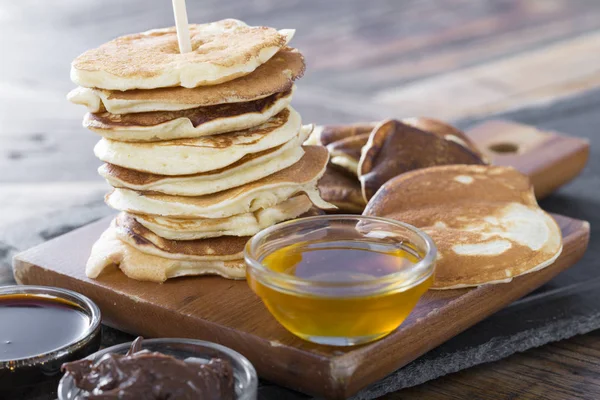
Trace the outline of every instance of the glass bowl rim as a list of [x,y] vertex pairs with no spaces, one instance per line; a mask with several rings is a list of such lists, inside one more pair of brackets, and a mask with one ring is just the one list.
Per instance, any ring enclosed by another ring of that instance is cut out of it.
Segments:
[[19,367],[25,365],[35,365],[44,363],[59,358],[65,353],[83,346],[95,336],[95,332],[99,331],[101,322],[101,312],[98,306],[90,299],[86,296],[77,292],[67,289],[49,286],[33,285],[9,285],[0,287],[0,296],[15,294],[28,294],[41,297],[46,297],[50,296],[73,302],[72,298],[77,300],[76,304],[84,309],[90,320],[89,325],[79,338],[58,348],[42,354],[11,360],[0,360],[0,369],[6,367]]
[[292,284],[296,292],[303,293],[303,288],[319,286],[324,288],[331,287],[339,288],[346,287],[357,287],[366,288],[370,286],[379,287],[383,284],[390,284],[405,276],[407,271],[402,271],[386,275],[369,281],[353,282],[340,282],[322,281],[300,278],[266,268],[261,261],[257,259],[256,255],[260,242],[268,235],[291,226],[318,221],[338,221],[351,220],[377,222],[412,232],[421,238],[425,244],[425,255],[409,269],[413,276],[402,284],[395,286],[396,291],[406,290],[415,286],[427,279],[433,274],[437,252],[437,248],[434,242],[428,234],[416,227],[407,223],[387,218],[349,214],[337,214],[335,215],[322,215],[295,219],[277,224],[262,230],[253,236],[247,243],[244,249],[244,257],[249,274],[258,273],[257,278],[262,282],[281,288],[277,283],[281,283],[287,285]]
[[[198,339],[176,338],[154,338],[150,339],[143,339],[142,343],[142,347],[147,344],[167,345],[170,344],[188,344],[213,349],[225,354],[233,359],[242,366],[242,372],[246,380],[243,384],[242,389],[242,393],[240,399],[244,400],[253,398],[251,394],[256,393],[258,386],[258,378],[257,373],[254,367],[247,358],[240,353],[228,347],[215,343]],[[125,350],[131,347],[132,341],[114,345],[100,350],[85,357],[85,359],[96,360],[108,353]],[[67,389],[65,386],[69,378],[73,384],[72,376],[65,373],[60,380],[57,392],[60,400],[63,393]],[[234,368],[234,375],[236,370]]]

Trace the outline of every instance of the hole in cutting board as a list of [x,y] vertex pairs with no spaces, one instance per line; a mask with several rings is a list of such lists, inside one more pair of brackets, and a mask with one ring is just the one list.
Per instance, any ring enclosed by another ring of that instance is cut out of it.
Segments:
[[507,153],[515,153],[519,151],[519,146],[513,143],[497,143],[489,146],[488,149],[493,152],[496,153],[506,154]]

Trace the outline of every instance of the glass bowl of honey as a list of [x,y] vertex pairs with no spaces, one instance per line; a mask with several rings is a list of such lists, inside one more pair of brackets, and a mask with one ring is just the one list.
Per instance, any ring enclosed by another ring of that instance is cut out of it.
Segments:
[[408,224],[389,219],[356,215],[324,215],[285,222],[260,231],[246,244],[245,255],[248,283],[277,321],[293,334],[308,341],[324,345],[341,346],[359,345],[379,339],[394,331],[408,316],[432,283],[437,251],[435,244],[427,234]]

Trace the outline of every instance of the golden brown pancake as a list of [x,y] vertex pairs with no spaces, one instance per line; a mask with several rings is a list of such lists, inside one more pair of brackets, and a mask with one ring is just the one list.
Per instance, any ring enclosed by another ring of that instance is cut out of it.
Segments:
[[102,138],[94,148],[95,155],[105,162],[136,170],[162,175],[185,175],[217,170],[235,163],[246,155],[276,147],[297,137],[302,129],[301,119],[298,113],[290,107],[288,107],[265,123],[252,128],[218,135],[202,137],[155,142],[123,142]]
[[176,111],[166,111],[146,112],[127,114],[112,114],[108,112],[96,113],[87,113],[83,122],[83,126],[106,138],[119,141],[136,142],[147,142],[207,136],[246,129],[262,124],[288,106],[292,96],[292,90],[274,94],[268,97],[248,102],[214,105]]
[[[170,178],[172,176],[148,173],[129,169],[108,163],[106,163],[102,168],[103,170],[102,174],[108,175],[114,178],[132,185],[143,185]],[[197,174],[183,175],[189,177],[203,176],[221,173],[232,168],[242,167],[249,162],[272,153],[280,149],[283,145],[282,145],[256,153],[246,155],[236,162],[226,167],[216,170]],[[115,186],[118,187],[127,187],[125,186]]]
[[318,186],[322,199],[338,207],[337,212],[357,213],[358,214],[362,213],[366,203],[363,199],[359,181],[329,165],[323,177],[319,181]]
[[422,117],[415,117],[413,118],[407,118],[400,120],[404,123],[424,131],[433,133],[447,140],[453,141],[469,149],[481,158],[485,160],[484,156],[475,144],[465,133],[449,124],[443,122],[432,118]]
[[100,175],[104,177],[110,185],[116,188],[124,188],[152,193],[162,193],[171,195],[192,196],[199,196],[218,192],[250,183],[289,167],[300,160],[304,154],[303,148],[298,146],[287,149],[286,145],[264,153],[257,157],[248,157],[232,165],[215,171],[189,175],[176,176],[156,175],[132,170],[109,164],[105,164],[98,169]]
[[401,175],[385,183],[368,204],[363,214],[389,218],[411,224],[422,229],[432,237],[438,249],[438,256],[433,289],[450,289],[494,283],[508,282],[517,276],[539,270],[553,263],[562,250],[561,231],[555,221],[538,206],[529,179],[514,169],[507,167],[476,165],[450,165],[415,170]]
[[297,163],[283,170],[254,182],[242,186],[211,194],[200,196],[190,197],[143,193],[125,189],[116,189],[106,196],[107,204],[117,210],[144,214],[168,216],[182,218],[222,218],[247,212],[253,212],[259,209],[273,206],[299,193],[306,193],[313,203],[322,208],[333,208],[321,199],[316,188],[317,182],[325,170],[329,155],[325,148],[318,146],[305,146],[305,154]]
[[319,144],[323,146],[327,146],[335,142],[351,137],[370,133],[377,124],[377,122],[361,122],[361,123],[342,125],[331,125],[317,126],[310,139],[310,144]]
[[356,176],[363,146],[366,144],[369,138],[369,133],[365,133],[344,138],[331,143],[326,146],[331,156],[331,163],[345,172],[349,173]]
[[[363,122],[359,123],[346,125],[328,125],[317,127],[307,142],[307,144],[318,144],[326,146],[330,152],[332,158],[331,163],[345,171],[357,176],[358,165],[361,155],[361,151],[368,141],[369,135],[377,125],[377,122]],[[452,141],[470,150],[483,160],[486,160],[480,151],[466,134],[450,125],[431,118],[420,117],[416,118],[407,118],[400,121],[407,125],[409,125],[426,132],[434,134],[446,140]]]
[[120,213],[115,220],[116,233],[118,238],[135,248],[145,253],[160,256],[166,258],[189,260],[221,260],[226,261],[239,259],[243,258],[243,249],[250,237],[228,236],[191,240],[171,240],[162,238],[151,231],[138,222],[132,215],[125,213]]
[[156,256],[142,252],[117,238],[114,220],[110,227],[105,231],[94,245],[86,265],[86,275],[91,278],[103,278],[99,275],[109,266],[118,266],[125,275],[132,279],[161,283],[170,278],[194,275],[219,275],[225,278],[234,279],[243,279],[245,275],[245,264],[243,259],[227,261],[219,260],[181,260]]
[[[432,118],[424,117],[403,118],[401,122],[427,132],[433,133],[447,140],[451,140],[468,148],[473,152],[481,156],[483,155],[470,138],[463,132],[449,124]],[[316,134],[318,137],[319,143],[326,146],[353,136],[361,136],[365,134],[369,134],[378,124],[378,122],[361,122],[361,123],[342,125],[324,125]]]
[[162,238],[174,240],[191,240],[225,236],[251,236],[268,227],[283,221],[295,218],[311,211],[314,207],[308,197],[302,194],[286,200],[272,207],[264,208],[252,213],[239,214],[224,218],[210,218],[182,219],[141,214],[135,214],[134,218],[142,225]]
[[300,160],[304,153],[301,144],[311,132],[312,125],[303,127],[295,138],[279,146],[255,153],[247,154],[238,161],[230,165],[217,170],[194,174],[175,176],[153,174],[134,170],[106,163],[97,170],[107,181],[112,186],[118,188],[126,188],[134,190],[186,196],[197,196],[222,191],[258,180],[290,166]]
[[113,90],[149,89],[162,87],[181,86],[191,88],[203,85],[212,85],[228,81],[248,74],[267,61],[290,41],[287,32],[279,32],[273,28],[249,26],[239,20],[227,19],[206,24],[190,24],[189,29],[192,51],[184,54],[179,53],[177,35],[175,27],[154,30],[123,36],[83,53],[72,62],[71,79],[80,86],[101,88]]
[[101,112],[106,111],[117,114],[158,111],[167,111],[180,110],[229,103],[237,103],[253,101],[275,94],[291,90],[294,81],[302,77],[305,70],[304,58],[296,49],[284,48],[264,64],[260,66],[251,74],[221,84],[209,86],[202,86],[191,89],[179,87],[171,87],[148,90],[140,90],[114,91],[98,89],[78,88],[73,90],[68,97],[71,102],[86,106],[90,112]]
[[469,149],[453,141],[444,139],[435,134],[418,129],[397,120],[387,120],[382,122],[371,132],[368,143],[364,146],[359,165],[358,172],[364,198],[368,201],[383,184],[390,179],[409,171],[417,169],[441,165],[462,164],[484,164],[483,160]]

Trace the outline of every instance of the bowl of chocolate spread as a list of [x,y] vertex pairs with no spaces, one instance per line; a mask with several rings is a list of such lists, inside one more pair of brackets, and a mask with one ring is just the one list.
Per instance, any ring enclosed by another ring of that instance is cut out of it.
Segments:
[[154,400],[169,399],[192,400],[202,399],[209,400],[252,400],[256,399],[258,381],[255,369],[247,359],[240,354],[226,347],[205,341],[186,339],[153,339],[145,340],[139,336],[136,340],[99,351],[84,359],[64,364],[62,369],[65,374],[60,382],[58,390],[59,400],[100,399],[104,400],[117,399]]

